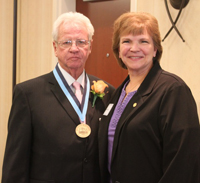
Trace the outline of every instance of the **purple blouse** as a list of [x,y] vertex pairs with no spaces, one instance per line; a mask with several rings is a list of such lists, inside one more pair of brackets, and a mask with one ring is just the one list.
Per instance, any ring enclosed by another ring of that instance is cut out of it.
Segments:
[[[116,106],[114,110],[114,112],[111,118],[108,130],[108,168],[109,172],[111,172],[111,168],[110,170],[111,164],[112,153],[114,137],[116,128],[117,125],[122,113],[130,100],[137,91],[130,92],[127,96],[126,95],[125,89],[125,88],[129,82],[130,81],[127,81],[124,86],[121,93],[120,97]],[[125,96],[127,97],[125,99]]]

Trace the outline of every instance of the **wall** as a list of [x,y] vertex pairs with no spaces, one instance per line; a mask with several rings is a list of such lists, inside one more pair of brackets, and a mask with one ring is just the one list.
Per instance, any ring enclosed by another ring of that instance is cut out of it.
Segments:
[[46,73],[52,70],[55,66],[57,60],[54,56],[53,48],[52,43],[52,29],[53,23],[58,16],[63,12],[70,11],[75,11],[75,0],[36,0],[32,1],[22,0],[18,0],[18,42],[17,71],[17,82],[21,82],[25,80],[33,78]]
[[52,59],[52,52],[51,54],[52,46],[51,32],[52,28],[52,2],[48,0],[33,0],[35,1],[19,0],[18,3],[18,37],[17,44],[18,42],[17,49],[17,83],[24,81],[48,72],[52,69],[50,64]]
[[[13,30],[13,0],[0,0],[0,26],[1,24],[0,33],[0,167],[1,167],[3,159],[4,149],[6,139],[7,129],[7,124],[10,106],[11,106],[12,94],[12,53]],[[1,170],[0,172],[0,180],[1,178]]]
[[[199,48],[200,37],[199,33],[200,27],[199,18],[200,14],[199,10],[200,4],[200,0],[193,0],[189,1],[188,5],[184,8],[176,25],[182,36],[185,40],[185,42],[182,41],[178,35],[175,30],[172,30],[168,37],[162,43],[163,48],[164,52],[161,60],[161,64],[162,68],[168,71],[176,74],[182,78],[188,85],[190,87],[196,101],[198,108],[198,113],[200,117],[200,90],[199,86],[200,82],[200,55],[199,57],[200,47]],[[131,7],[131,11],[145,11],[150,13],[154,15],[158,20],[160,26],[160,30],[162,38],[163,38],[171,27],[171,23],[169,19],[166,11],[165,4],[164,0],[153,0],[149,1],[143,0],[138,0],[136,4],[133,0],[130,2],[137,5],[137,7]],[[169,9],[170,9],[173,20],[175,20],[178,13],[178,10],[173,9],[168,0]]]

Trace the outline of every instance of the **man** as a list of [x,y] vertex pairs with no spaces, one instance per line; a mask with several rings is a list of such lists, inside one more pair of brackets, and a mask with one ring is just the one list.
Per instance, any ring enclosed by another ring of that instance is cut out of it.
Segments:
[[[39,77],[16,85],[14,92],[12,106],[8,124],[8,135],[3,166],[2,183],[99,183],[98,149],[97,136],[99,118],[104,111],[107,103],[114,89],[110,84],[105,90],[105,95],[101,101],[98,97],[93,107],[94,94],[90,92],[90,86],[93,82],[98,80],[98,78],[86,74],[84,68],[87,58],[91,52],[92,38],[94,30],[88,18],[79,13],[64,13],[55,21],[53,29],[53,44],[55,55],[58,59],[58,63],[53,71],[48,74]],[[76,89],[74,81],[78,82],[81,89]]]

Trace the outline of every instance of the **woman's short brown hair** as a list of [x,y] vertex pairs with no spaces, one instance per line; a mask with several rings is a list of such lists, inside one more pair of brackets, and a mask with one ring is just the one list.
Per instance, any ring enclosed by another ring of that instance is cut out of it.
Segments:
[[152,38],[154,45],[157,50],[156,56],[155,56],[154,60],[161,62],[160,61],[162,54],[162,49],[160,33],[157,19],[155,17],[148,13],[142,12],[129,12],[121,15],[114,23],[114,28],[113,39],[112,48],[116,58],[118,62],[121,67],[127,69],[125,65],[121,59],[119,57],[119,48],[120,38],[122,35],[129,34],[138,35],[142,34],[146,30],[148,33]]

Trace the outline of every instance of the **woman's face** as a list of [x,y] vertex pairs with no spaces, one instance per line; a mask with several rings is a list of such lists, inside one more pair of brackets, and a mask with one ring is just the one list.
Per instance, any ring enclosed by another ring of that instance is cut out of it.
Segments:
[[150,36],[147,32],[148,31],[144,31],[144,33],[140,35],[134,35],[130,34],[121,36],[120,39],[119,52],[119,56],[122,60],[123,62],[126,66],[128,70],[129,74],[135,74],[139,75],[143,74],[147,74],[153,65],[153,59],[156,55],[157,49],[155,49],[152,38]]

